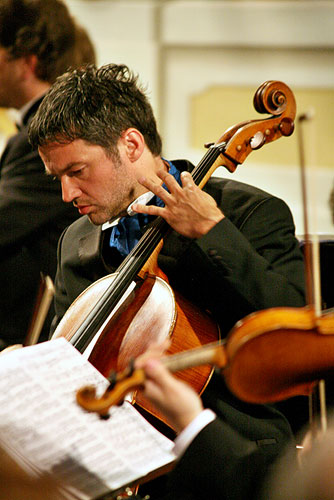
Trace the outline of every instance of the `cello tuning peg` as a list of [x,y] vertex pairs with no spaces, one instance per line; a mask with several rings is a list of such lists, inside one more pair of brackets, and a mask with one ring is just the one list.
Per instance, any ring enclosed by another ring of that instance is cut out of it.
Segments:
[[282,119],[278,126],[278,127],[280,131],[283,136],[289,136],[293,133],[294,129],[294,122],[290,118],[286,117]]
[[204,146],[206,149],[207,149],[214,145],[216,143],[212,142],[207,142],[209,143],[205,143]]
[[254,136],[250,139],[249,143],[252,149],[255,150],[261,148],[265,142],[266,138],[264,134],[260,131],[259,131],[254,134]]

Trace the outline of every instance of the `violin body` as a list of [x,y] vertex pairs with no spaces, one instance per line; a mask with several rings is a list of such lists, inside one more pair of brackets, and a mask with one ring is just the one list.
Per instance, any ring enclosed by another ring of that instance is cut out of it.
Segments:
[[281,401],[296,395],[310,395],[317,382],[322,378],[334,375],[334,316],[330,311],[318,318],[312,307],[303,308],[272,308],[252,314],[237,323],[228,336],[226,344],[227,366],[222,370],[227,384],[234,394],[244,401],[258,404]]

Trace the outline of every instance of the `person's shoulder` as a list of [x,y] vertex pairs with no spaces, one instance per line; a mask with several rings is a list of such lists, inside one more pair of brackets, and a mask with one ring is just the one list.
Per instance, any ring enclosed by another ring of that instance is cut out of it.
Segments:
[[69,225],[64,232],[64,236],[67,238],[75,237],[77,236],[81,238],[92,232],[93,232],[97,231],[100,226],[95,226],[92,224],[87,216],[81,216]]
[[[250,198],[251,197],[262,199],[276,198],[275,196],[259,188],[249,184],[232,179],[222,177],[213,175],[203,189],[214,197],[220,197],[219,193],[224,192],[224,196],[234,198],[237,196]],[[172,160],[173,165],[181,172],[184,171],[192,172],[195,167],[188,159],[178,159],[176,160]]]
[[216,189],[224,192],[224,196],[243,196],[260,198],[265,199],[272,198],[276,197],[274,195],[259,188],[253,185],[252,185],[232,179],[212,176],[208,182],[208,189]]
[[189,160],[185,159],[175,159],[171,160],[171,162],[180,172],[185,171],[191,172],[193,171],[195,167]]
[[[206,184],[203,189],[215,199],[218,205],[228,217],[231,215],[233,219],[239,215],[252,213],[254,209],[263,204],[270,202],[273,207],[278,210],[282,210],[288,214],[290,210],[288,206],[284,200],[256,186],[232,179],[213,175]],[[189,160],[182,159],[172,160],[173,165],[181,172],[185,170],[192,172],[195,167]]]
[[[19,128],[17,133],[12,137],[12,143],[15,148],[23,152],[30,153],[34,153],[39,156],[37,148],[32,148],[32,147],[29,141],[29,134],[28,134],[30,122],[36,113],[41,102],[43,98],[39,98],[33,102],[24,114],[21,125],[18,125]],[[40,158],[40,162],[43,166],[44,171],[44,166]]]
[[226,215],[238,225],[240,221],[244,221],[246,217],[257,214],[259,209],[267,210],[274,214],[281,213],[286,217],[290,217],[290,209],[284,200],[255,186],[235,180],[225,178],[211,177],[204,189],[216,200],[218,205]]
[[261,189],[249,184],[227,178],[217,177],[213,176],[209,180],[205,187],[205,191],[215,198],[218,204],[228,205],[232,208],[245,204],[257,204],[260,202],[274,198],[273,195]]
[[61,258],[63,263],[66,263],[71,266],[75,265],[79,262],[83,265],[88,264],[92,264],[93,261],[99,260],[101,243],[102,225],[95,225],[89,220],[88,216],[81,216],[81,217],[68,226],[64,232],[63,232],[59,241],[59,250],[62,256]]

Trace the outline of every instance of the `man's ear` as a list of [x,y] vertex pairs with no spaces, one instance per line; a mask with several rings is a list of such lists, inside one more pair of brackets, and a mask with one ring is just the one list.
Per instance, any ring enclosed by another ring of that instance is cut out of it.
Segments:
[[37,56],[33,54],[31,54],[23,57],[23,64],[25,76],[28,77],[32,74],[36,77],[36,67],[37,69],[38,60]]
[[144,150],[145,146],[145,141],[143,135],[136,128],[130,128],[123,132],[120,140],[130,161],[134,162],[138,160],[141,156]]

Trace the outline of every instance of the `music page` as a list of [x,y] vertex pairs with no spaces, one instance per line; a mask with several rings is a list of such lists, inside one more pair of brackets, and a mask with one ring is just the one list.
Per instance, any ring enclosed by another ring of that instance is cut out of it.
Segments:
[[128,401],[121,406],[111,408],[109,420],[103,420],[96,414],[87,412],[77,405],[75,397],[76,391],[86,385],[96,386],[98,395],[102,394],[109,383],[64,337],[32,346],[3,354],[0,358],[0,442],[19,464],[31,473],[44,471],[55,475],[64,486],[64,498],[92,499],[121,487],[174,460],[173,443],[150,425]]

